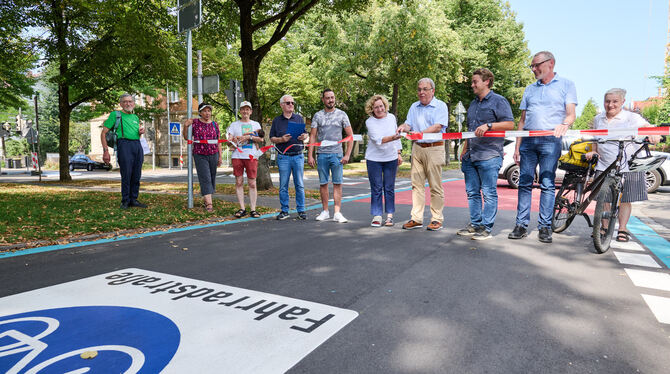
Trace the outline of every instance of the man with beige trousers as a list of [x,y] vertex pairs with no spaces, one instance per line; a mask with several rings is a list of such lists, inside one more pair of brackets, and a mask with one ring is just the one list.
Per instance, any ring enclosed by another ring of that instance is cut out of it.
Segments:
[[[423,227],[423,220],[425,204],[425,182],[427,179],[430,189],[430,202],[431,220],[426,230],[437,231],[443,228],[443,221],[444,191],[441,180],[442,167],[445,163],[445,154],[444,141],[435,139],[422,139],[413,142],[412,151],[411,173],[412,189],[412,202],[411,219],[403,225],[403,229],[415,229]],[[444,133],[447,127],[449,118],[447,105],[442,101],[434,97],[435,93],[435,84],[431,78],[423,78],[418,81],[417,92],[419,100],[410,107],[405,123],[398,127],[398,132],[429,133]]]

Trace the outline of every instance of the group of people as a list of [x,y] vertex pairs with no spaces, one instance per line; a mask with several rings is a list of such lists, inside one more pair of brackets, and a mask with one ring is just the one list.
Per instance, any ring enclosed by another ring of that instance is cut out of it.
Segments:
[[[528,236],[533,183],[539,166],[540,204],[538,223],[538,239],[545,243],[552,243],[551,225],[555,195],[555,174],[561,152],[561,138],[576,120],[577,95],[574,83],[554,72],[555,59],[552,53],[544,50],[534,55],[530,67],[537,80],[525,89],[520,105],[521,115],[517,130],[553,130],[552,136],[517,138],[514,159],[520,168],[516,221],[508,239],[521,239]],[[306,133],[304,118],[295,112],[295,102],[290,94],[282,96],[280,102],[282,114],[273,119],[269,139],[275,145],[280,179],[279,198],[282,209],[275,219],[282,220],[289,218],[289,181],[292,175],[295,191],[297,219],[306,219],[303,177],[305,142],[309,140],[308,165],[318,169],[322,210],[315,218],[319,221],[329,220],[329,181],[333,186],[333,222],[347,223],[341,209],[343,168],[350,160],[354,140],[342,138],[353,134],[347,113],[335,107],[335,92],[326,88],[320,97],[325,107],[313,116],[310,133]],[[471,83],[474,97],[467,111],[467,128],[477,136],[465,141],[460,156],[469,207],[470,223],[456,234],[478,240],[490,239],[497,212],[497,176],[502,164],[504,137],[484,137],[485,132],[513,130],[515,124],[510,103],[492,90],[494,75],[489,69],[481,68],[472,72]],[[403,133],[445,133],[450,119],[447,104],[435,97],[435,83],[429,78],[421,78],[417,85],[418,100],[411,105],[404,123],[398,125],[395,116],[388,112],[389,104],[383,95],[373,95],[364,106],[369,117],[365,122],[369,140],[365,155],[371,191],[371,227],[393,226],[395,209],[394,185],[398,166],[403,163],[401,139]],[[430,219],[426,230],[437,231],[443,228],[444,191],[441,178],[445,157],[444,140],[426,135],[412,144],[411,170],[412,202],[411,217],[401,228],[408,230],[424,227],[425,185],[427,180],[430,193]],[[251,120],[252,105],[245,100],[240,106],[241,119],[228,126],[227,137],[233,149],[232,162],[240,208],[234,217],[259,217],[256,207],[256,189],[257,161],[264,138],[263,130],[258,122]],[[122,179],[122,208],[147,206],[137,201],[142,154],[135,142],[143,130],[138,124],[127,96],[121,97],[122,121],[126,131],[119,142],[117,151]],[[216,169],[222,161],[221,144],[196,144],[193,151],[205,208],[211,211]],[[622,110],[626,91],[612,88],[605,95],[605,112],[595,117],[594,128],[614,128],[652,126],[637,114]],[[630,202],[646,200],[644,176],[627,172],[625,179],[618,240],[628,240],[626,224],[630,215]],[[199,106],[200,118],[186,121],[185,128],[193,126],[193,140],[220,139],[219,126],[211,118],[211,105],[204,103]],[[597,170],[604,170],[612,161],[613,149],[602,143],[586,156],[600,155]],[[110,161],[104,134],[115,125],[111,114],[101,136],[105,162]],[[243,177],[246,170],[251,210],[245,211]],[[657,143],[661,138],[654,136],[650,140]]]

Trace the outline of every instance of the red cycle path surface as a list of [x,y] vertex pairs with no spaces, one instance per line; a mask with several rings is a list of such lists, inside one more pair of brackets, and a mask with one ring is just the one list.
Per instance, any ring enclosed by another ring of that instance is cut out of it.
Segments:
[[[465,181],[461,180],[447,182],[443,183],[445,195],[445,207],[455,207],[468,208],[467,196],[465,190]],[[506,183],[502,182],[498,186],[498,209],[516,211],[517,205],[517,190],[510,188]],[[406,191],[396,192],[395,197],[395,204],[412,205],[412,193],[410,189]],[[539,206],[540,192],[539,188],[533,188],[531,209],[534,213],[539,211]],[[428,188],[426,188],[426,205],[429,205],[430,199],[429,200],[430,193]],[[592,214],[595,203],[587,209],[587,213]],[[366,198],[358,201],[365,202],[370,202],[370,198]]]

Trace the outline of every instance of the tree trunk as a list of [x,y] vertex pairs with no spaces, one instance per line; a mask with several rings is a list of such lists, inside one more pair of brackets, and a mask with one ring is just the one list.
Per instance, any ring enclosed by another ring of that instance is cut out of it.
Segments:
[[68,181],[72,180],[69,171],[69,126],[71,111],[69,104],[69,88],[66,83],[60,81],[58,90],[59,102],[59,121],[60,125],[59,134],[59,161],[60,181]]
[[[241,46],[239,55],[241,59],[243,70],[243,87],[246,100],[251,101],[253,110],[251,118],[262,125],[263,121],[262,112],[258,98],[257,84],[261,61],[265,54],[260,54],[253,49],[252,35],[253,35],[251,15],[251,5],[241,2],[240,5],[240,24]],[[259,158],[256,184],[258,190],[267,190],[273,187],[273,185],[270,174],[268,159],[265,154]]]
[[69,102],[69,68],[67,39],[66,38],[68,24],[65,19],[64,8],[61,2],[55,2],[52,6],[52,13],[54,20],[54,32],[56,36],[56,48],[58,55],[59,70],[58,85],[58,93],[59,121],[60,125],[59,134],[59,163],[60,181],[69,181],[72,179],[69,172],[69,124],[72,109]]

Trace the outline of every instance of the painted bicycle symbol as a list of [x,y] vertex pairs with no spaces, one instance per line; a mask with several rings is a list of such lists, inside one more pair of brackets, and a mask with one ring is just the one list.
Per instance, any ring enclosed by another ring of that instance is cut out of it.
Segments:
[[[0,317],[0,371],[9,374],[38,374],[51,373],[80,374],[92,372],[101,373],[158,373],[165,367],[176,351],[180,338],[179,331],[172,321],[157,313],[142,309],[112,306],[93,306],[52,309]],[[88,352],[96,352],[95,358],[85,360],[81,355]]]

